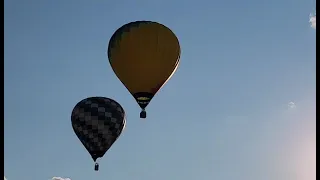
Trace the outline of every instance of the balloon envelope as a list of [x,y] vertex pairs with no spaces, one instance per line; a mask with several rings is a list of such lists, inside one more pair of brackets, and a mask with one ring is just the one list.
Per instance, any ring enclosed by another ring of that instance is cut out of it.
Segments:
[[163,25],[156,22],[146,21],[135,21],[127,24],[121,27],[114,33],[109,42],[108,51],[108,57],[112,68],[116,75],[128,90],[134,97],[142,109],[146,108],[146,107],[157,92],[170,78],[174,73],[179,64],[180,52],[180,47],[178,39],[170,29]]
[[114,100],[108,98],[102,97],[89,97],[77,103],[72,112],[71,119],[73,129],[75,133],[84,146],[90,154],[94,161],[98,158],[102,157],[117,139],[123,131],[126,122],[125,117],[125,113],[121,105]]

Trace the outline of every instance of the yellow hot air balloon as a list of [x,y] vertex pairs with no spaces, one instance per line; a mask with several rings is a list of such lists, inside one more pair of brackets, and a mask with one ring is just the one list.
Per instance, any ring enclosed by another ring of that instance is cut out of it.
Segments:
[[133,96],[141,108],[140,118],[146,118],[146,113],[145,109],[151,100],[158,91],[170,78],[173,75],[179,64],[180,54],[180,47],[178,39],[170,29],[160,23],[148,21],[136,21],[124,25],[117,30],[110,39],[108,49],[108,55],[109,61],[114,72],[119,79]]

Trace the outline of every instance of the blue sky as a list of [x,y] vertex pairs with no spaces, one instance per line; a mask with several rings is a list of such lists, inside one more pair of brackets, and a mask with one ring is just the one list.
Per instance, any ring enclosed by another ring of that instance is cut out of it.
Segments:
[[[125,0],[111,1],[53,0],[49,1],[37,0],[5,0],[4,25],[4,76],[4,112],[4,171],[8,180],[47,180],[53,177],[67,177],[73,180],[104,179],[113,180],[258,180],[315,180],[316,113],[315,109],[316,75],[315,63],[316,59],[316,33],[308,21],[309,15],[314,9],[314,1],[310,0],[240,0],[207,0],[197,1],[165,0],[133,1]],[[112,71],[105,53],[109,39],[115,30],[124,24],[136,20],[150,20],[162,23],[171,28],[179,38],[182,51],[180,66],[174,76],[159,92],[148,107],[148,117],[145,121],[139,118],[139,107]],[[89,96],[104,96],[113,98],[121,104],[127,113],[127,127],[122,135],[101,161],[99,173],[93,170],[93,161],[73,132],[71,127],[70,116],[72,109],[77,102]],[[288,109],[288,102],[294,102],[296,107]]]

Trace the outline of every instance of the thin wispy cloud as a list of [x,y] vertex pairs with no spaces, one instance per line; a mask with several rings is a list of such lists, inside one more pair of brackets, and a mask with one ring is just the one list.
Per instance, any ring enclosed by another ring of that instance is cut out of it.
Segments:
[[72,180],[70,178],[66,178],[58,177],[54,177],[50,180]]
[[316,29],[316,14],[314,15],[310,14],[309,21],[311,23],[311,27],[315,29]]
[[291,109],[292,109],[296,108],[296,104],[293,102],[289,102],[288,104],[288,108]]
[[4,175],[4,180],[7,180],[5,176]]

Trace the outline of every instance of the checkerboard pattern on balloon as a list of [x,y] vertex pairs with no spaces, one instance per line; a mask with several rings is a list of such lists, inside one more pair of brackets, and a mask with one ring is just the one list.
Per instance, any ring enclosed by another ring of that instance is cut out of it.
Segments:
[[93,97],[82,100],[78,103],[73,110],[71,119],[73,128],[76,134],[79,138],[90,154],[96,154],[96,156],[102,156],[107,151],[120,135],[125,126],[125,113],[122,107],[116,102],[110,99],[101,97]]

